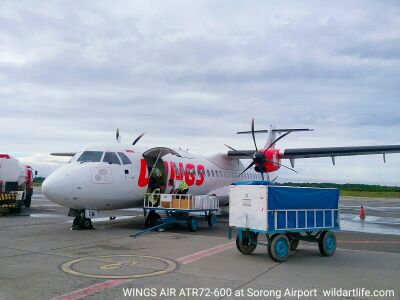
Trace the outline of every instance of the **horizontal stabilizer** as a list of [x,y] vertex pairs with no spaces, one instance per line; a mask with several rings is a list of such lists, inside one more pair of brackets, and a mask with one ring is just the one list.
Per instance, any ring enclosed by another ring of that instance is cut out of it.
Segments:
[[[282,133],[283,132],[290,132],[307,131],[313,131],[313,129],[303,128],[297,128],[289,129],[291,128],[286,128],[284,129],[275,129],[269,130],[271,129],[259,130],[254,130],[254,133],[268,133],[269,131]],[[237,132],[237,134],[250,134],[253,132],[251,131],[239,131],[241,132]]]

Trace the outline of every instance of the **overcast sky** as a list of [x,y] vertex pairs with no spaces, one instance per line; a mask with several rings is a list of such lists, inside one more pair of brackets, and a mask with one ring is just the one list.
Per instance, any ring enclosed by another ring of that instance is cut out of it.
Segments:
[[[141,145],[183,147],[196,153],[209,154],[226,151],[224,143],[243,149],[252,148],[250,136],[235,135],[236,131],[249,129],[252,116],[256,121],[256,129],[265,129],[272,123],[279,127],[311,127],[315,132],[291,134],[276,146],[284,148],[303,147],[400,144],[400,1],[392,1],[116,1],[0,1],[0,152],[9,153],[34,166],[43,177],[57,166],[47,154],[58,151],[77,151],[93,143],[114,142],[114,131],[119,126],[123,141],[129,143],[140,133],[145,132]],[[338,158],[333,168],[330,158],[297,160],[296,167],[300,174],[281,171],[280,180],[356,182],[400,185],[400,154],[391,154],[384,165],[381,156]],[[258,142],[263,147],[267,136],[259,134]]]

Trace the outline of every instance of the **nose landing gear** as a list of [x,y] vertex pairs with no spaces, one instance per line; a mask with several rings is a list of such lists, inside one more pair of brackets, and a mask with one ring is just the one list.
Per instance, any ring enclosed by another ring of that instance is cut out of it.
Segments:
[[75,217],[72,225],[71,230],[83,230],[94,229],[93,224],[92,226],[91,218],[87,218],[85,215],[85,211],[83,210],[74,210],[72,214],[71,211],[71,209],[69,215],[71,215]]
[[73,226],[72,224],[71,230],[81,230],[94,229],[90,218],[80,217],[82,216],[76,216],[73,221]]

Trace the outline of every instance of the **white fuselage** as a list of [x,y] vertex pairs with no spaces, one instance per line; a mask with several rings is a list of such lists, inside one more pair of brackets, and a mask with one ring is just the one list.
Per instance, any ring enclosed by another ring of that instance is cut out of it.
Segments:
[[[142,206],[144,197],[148,189],[149,173],[153,166],[145,159],[144,154],[149,148],[118,144],[88,147],[83,151],[76,154],[70,162],[53,172],[43,183],[42,187],[44,193],[48,199],[63,206],[75,209],[87,209],[106,210],[128,208]],[[157,157],[157,161],[165,167],[166,184],[165,193],[169,193],[172,188],[168,184],[171,178],[177,182],[185,181],[189,188],[189,194],[215,194],[220,196],[222,206],[227,203],[228,187],[232,182],[240,181],[261,180],[260,174],[251,169],[239,177],[244,168],[243,164],[237,159],[229,158],[222,154],[213,156],[208,158],[182,151],[173,150],[180,155],[167,154],[162,157]],[[85,152],[91,152],[97,155],[96,161],[79,161]],[[106,153],[116,153],[119,159],[114,163],[104,162]],[[123,161],[121,152],[129,158],[129,163]]]

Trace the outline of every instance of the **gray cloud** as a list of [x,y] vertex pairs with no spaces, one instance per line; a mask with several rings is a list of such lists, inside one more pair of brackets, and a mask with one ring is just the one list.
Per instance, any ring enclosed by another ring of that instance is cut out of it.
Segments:
[[[75,151],[88,144],[113,140],[115,127],[121,128],[124,140],[128,141],[143,131],[148,132],[142,142],[153,145],[183,146],[202,153],[223,152],[225,142],[238,147],[249,148],[252,142],[246,137],[235,136],[234,132],[248,128],[251,117],[255,117],[257,126],[266,127],[271,123],[283,126],[309,126],[317,130],[309,135],[295,134],[281,143],[281,147],[295,147],[400,143],[399,135],[400,29],[400,7],[396,1],[346,1],[333,3],[301,1],[282,3],[255,1],[251,3],[239,1],[153,1],[149,3],[137,1],[75,1],[30,4],[11,1],[0,3],[0,99],[2,114],[0,121],[2,150],[28,159],[47,170],[52,169],[42,154],[57,151]],[[323,160],[305,160],[297,165],[303,170],[299,178],[313,178],[321,180],[330,176],[337,180],[343,180],[342,172],[346,172],[348,180],[387,182],[400,175],[394,159],[392,167],[383,168],[378,160],[345,160],[359,170],[353,173],[343,166],[333,169]],[[260,135],[258,143],[263,144],[266,136]]]

